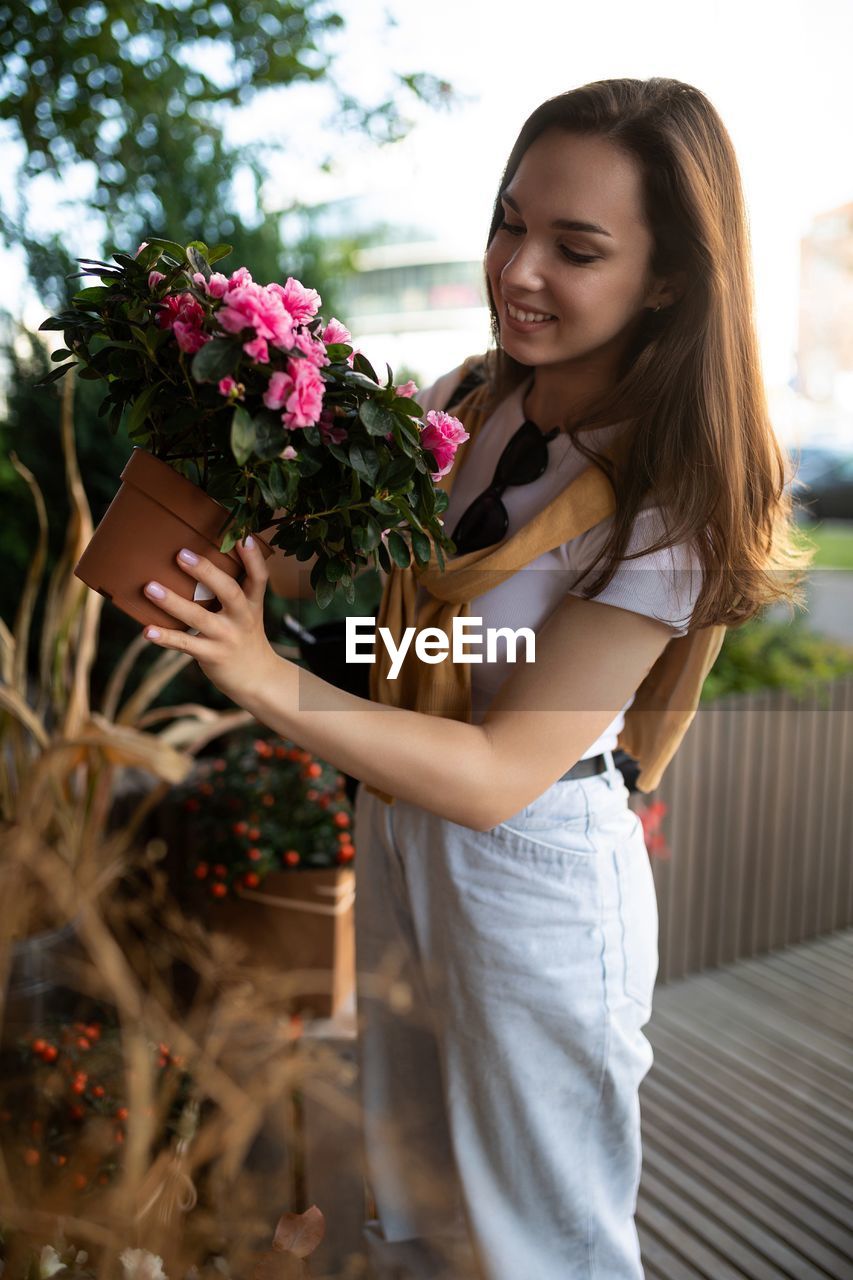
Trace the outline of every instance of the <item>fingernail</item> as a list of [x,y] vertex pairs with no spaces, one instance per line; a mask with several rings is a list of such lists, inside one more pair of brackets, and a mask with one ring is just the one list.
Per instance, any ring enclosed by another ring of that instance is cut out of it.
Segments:
[[159,639],[161,634],[159,629],[155,627],[150,627],[146,629],[145,634],[146,638],[153,640]]
[[249,534],[244,540],[244,547],[247,549],[253,549],[255,545],[254,538]]
[[199,558],[195,553],[185,548],[179,552],[179,558],[183,560],[186,563],[193,565],[197,564],[199,562]]
[[164,588],[158,583],[152,581],[146,585],[145,590],[147,594],[157,599],[163,599],[166,593]]

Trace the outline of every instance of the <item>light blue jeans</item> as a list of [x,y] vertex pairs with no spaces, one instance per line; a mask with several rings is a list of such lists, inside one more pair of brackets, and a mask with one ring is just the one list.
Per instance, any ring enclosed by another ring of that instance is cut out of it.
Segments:
[[359,786],[356,801],[357,890],[356,901],[360,1083],[366,1173],[379,1215],[364,1228],[373,1277],[389,1280],[641,1280],[643,1273],[634,1218],[641,1165],[639,1087],[654,1058],[642,1028],[649,1020],[657,966],[658,917],[654,883],[640,821],[627,806],[628,792],[609,752],[607,774],[555,783],[533,803],[489,832],[477,832],[399,800],[389,807]]

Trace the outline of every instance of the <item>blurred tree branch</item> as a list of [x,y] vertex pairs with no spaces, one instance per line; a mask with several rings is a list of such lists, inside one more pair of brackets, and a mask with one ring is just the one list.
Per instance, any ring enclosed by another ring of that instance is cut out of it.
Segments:
[[[411,127],[402,104],[446,105],[454,98],[449,84],[423,72],[392,74],[386,96],[369,103],[354,97],[338,82],[334,47],[345,30],[345,20],[327,0],[196,0],[138,4],[121,0],[0,0],[0,119],[10,124],[9,138],[22,148],[18,208],[0,208],[0,236],[24,248],[33,280],[55,298],[66,263],[57,264],[57,246],[31,230],[26,213],[29,184],[48,173],[63,182],[79,165],[92,165],[91,193],[75,203],[100,216],[108,240],[131,248],[147,234],[194,234],[210,243],[226,241],[235,245],[235,258],[252,262],[256,274],[272,276],[270,256],[279,247],[277,229],[262,218],[255,227],[241,227],[235,213],[234,174],[250,180],[261,215],[259,193],[272,155],[286,147],[288,116],[278,100],[264,139],[237,146],[225,136],[226,109],[246,106],[258,93],[322,83],[330,94],[335,135],[354,130],[381,142],[397,140]],[[302,119],[296,112],[292,129],[298,130]],[[328,157],[318,156],[318,168],[328,164]]]

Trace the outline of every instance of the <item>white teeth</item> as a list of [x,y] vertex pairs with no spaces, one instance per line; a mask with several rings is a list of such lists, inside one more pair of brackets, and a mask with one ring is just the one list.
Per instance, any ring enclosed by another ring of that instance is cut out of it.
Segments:
[[507,302],[506,304],[508,313],[511,317],[520,321],[530,323],[542,322],[555,318],[554,316],[536,312],[523,311],[513,306]]

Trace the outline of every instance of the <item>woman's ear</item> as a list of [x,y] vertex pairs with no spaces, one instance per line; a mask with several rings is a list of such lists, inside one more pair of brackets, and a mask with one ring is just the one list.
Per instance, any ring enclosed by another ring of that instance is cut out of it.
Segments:
[[688,279],[686,271],[681,270],[676,272],[671,276],[665,278],[658,291],[657,300],[663,309],[680,301],[687,287]]

